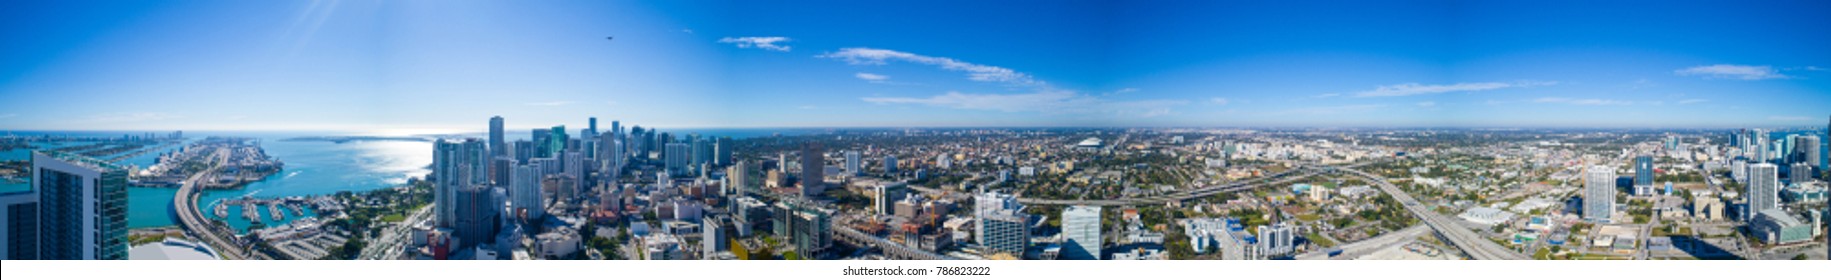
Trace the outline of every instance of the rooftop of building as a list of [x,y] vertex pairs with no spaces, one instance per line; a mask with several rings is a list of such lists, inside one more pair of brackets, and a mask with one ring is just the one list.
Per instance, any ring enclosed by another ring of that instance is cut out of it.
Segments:
[[129,260],[214,260],[218,259],[214,250],[202,245],[181,240],[169,239],[165,241],[139,245],[128,249]]
[[106,161],[89,157],[69,153],[43,150],[33,152],[38,154],[42,154],[48,157],[83,167],[100,171],[113,170],[125,170],[125,168]]

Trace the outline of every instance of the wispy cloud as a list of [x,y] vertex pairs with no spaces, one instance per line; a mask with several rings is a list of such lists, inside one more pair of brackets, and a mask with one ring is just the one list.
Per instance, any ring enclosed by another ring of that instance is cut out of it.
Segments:
[[13,118],[18,116],[18,114],[14,113],[11,113],[7,114],[0,114],[0,119],[4,119]]
[[680,31],[684,33],[692,34],[695,33],[694,30],[690,29],[681,29]]
[[1642,78],[1633,82],[1628,86],[1632,89],[1640,89],[1656,87],[1660,84],[1651,81],[1648,79]]
[[1036,80],[1027,74],[1020,73],[1007,68],[970,63],[957,60],[951,58],[927,56],[892,50],[867,48],[844,48],[838,51],[820,55],[816,57],[838,59],[854,65],[881,65],[886,64],[890,61],[898,61],[936,66],[946,70],[966,72],[970,80],[986,82],[997,82],[1028,86],[1045,85],[1042,81]]
[[1210,102],[1217,105],[1227,105],[1230,103],[1230,99],[1217,97],[1215,98],[1210,99]]
[[1630,105],[1634,103],[1629,101],[1603,99],[1596,99],[1592,98],[1586,99],[1578,99],[1558,97],[1547,97],[1534,100],[1533,103],[1550,103],[1574,105],[1583,105],[1587,106],[1604,105]]
[[1769,116],[1768,120],[1777,121],[1812,121],[1817,120],[1811,117],[1799,116]]
[[1681,76],[1700,76],[1708,78],[1719,79],[1759,80],[1774,79],[1781,79],[1790,78],[1769,66],[1765,66],[1720,64],[1715,65],[1695,66],[1693,67],[1675,70],[1674,73]]
[[1434,103],[1436,102],[1429,101],[1425,101],[1427,102],[1420,102],[1416,104],[1417,106],[1422,107],[1432,107],[1438,104]]
[[891,77],[884,75],[869,73],[859,72],[854,75],[856,78],[864,80],[875,83],[879,83],[887,81]]
[[560,106],[569,105],[575,102],[570,101],[551,101],[549,102],[535,102],[525,103],[525,105],[530,106]]
[[1554,85],[1558,82],[1550,81],[1522,81],[1512,83],[1498,82],[1464,83],[1437,85],[1428,85],[1416,83],[1410,83],[1380,86],[1376,89],[1354,93],[1355,97],[1383,97],[1406,96],[1455,92],[1462,92],[1483,91],[1510,88],[1519,88]]
[[1017,94],[978,94],[955,92],[926,97],[871,97],[861,98],[866,102],[883,105],[898,104],[913,104],[958,109],[1012,112],[1039,112],[1051,114],[1108,114],[1133,117],[1151,117],[1172,114],[1172,108],[1189,103],[1182,100],[1160,100],[1114,101],[1061,90],[1049,90],[1035,93]]
[[1331,114],[1363,113],[1387,107],[1387,105],[1381,104],[1358,104],[1354,105],[1325,106],[1313,107],[1295,108],[1277,112],[1281,114],[1326,115]]
[[806,110],[813,110],[818,109],[818,107],[814,105],[801,105],[803,106],[798,106],[797,109]]
[[1710,100],[1704,99],[1684,99],[1686,100],[1681,100],[1677,102],[1680,104],[1690,104],[1707,102]]
[[783,52],[790,51],[791,47],[784,45],[779,45],[778,43],[786,42],[792,39],[785,37],[726,37],[720,39],[718,43],[726,43],[733,44],[740,48],[756,48],[774,51],[778,51]]
[[125,113],[106,113],[93,116],[86,120],[90,122],[103,123],[142,122],[151,121],[156,121],[182,118],[182,116],[168,113],[156,112],[127,112]]

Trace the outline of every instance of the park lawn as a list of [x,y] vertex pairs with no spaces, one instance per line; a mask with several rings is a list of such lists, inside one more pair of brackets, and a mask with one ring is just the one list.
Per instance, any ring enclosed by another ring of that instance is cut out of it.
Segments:
[[1334,242],[1315,233],[1309,233],[1306,237],[1312,242],[1322,247],[1329,248],[1337,246]]

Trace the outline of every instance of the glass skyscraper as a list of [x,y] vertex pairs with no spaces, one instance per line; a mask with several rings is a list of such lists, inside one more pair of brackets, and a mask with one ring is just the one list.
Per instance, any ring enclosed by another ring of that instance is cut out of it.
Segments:
[[103,260],[127,260],[127,170],[106,162],[76,155],[52,152],[35,152],[32,156],[30,172],[33,178],[30,192],[36,192],[36,202],[29,202],[27,198],[16,194],[6,195],[6,259],[78,260],[98,259]]

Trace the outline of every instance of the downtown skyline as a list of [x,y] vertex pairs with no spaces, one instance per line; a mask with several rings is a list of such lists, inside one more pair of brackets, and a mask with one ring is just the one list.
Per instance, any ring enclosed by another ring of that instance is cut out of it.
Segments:
[[1819,126],[1831,101],[1831,32],[1831,3],[1801,1],[1752,8],[1719,1],[1687,1],[1658,6],[1564,2],[1236,3],[1157,5],[1111,1],[1014,2],[757,3],[734,1],[685,3],[587,2],[518,3],[393,3],[324,1],[289,3],[197,2],[119,4],[100,9],[79,3],[0,3],[0,40],[19,43],[0,52],[0,130],[374,130],[475,131],[476,123],[499,114],[514,128],[580,124],[587,115],[661,127],[964,127],[1054,126],[1389,127],[1680,127]]

